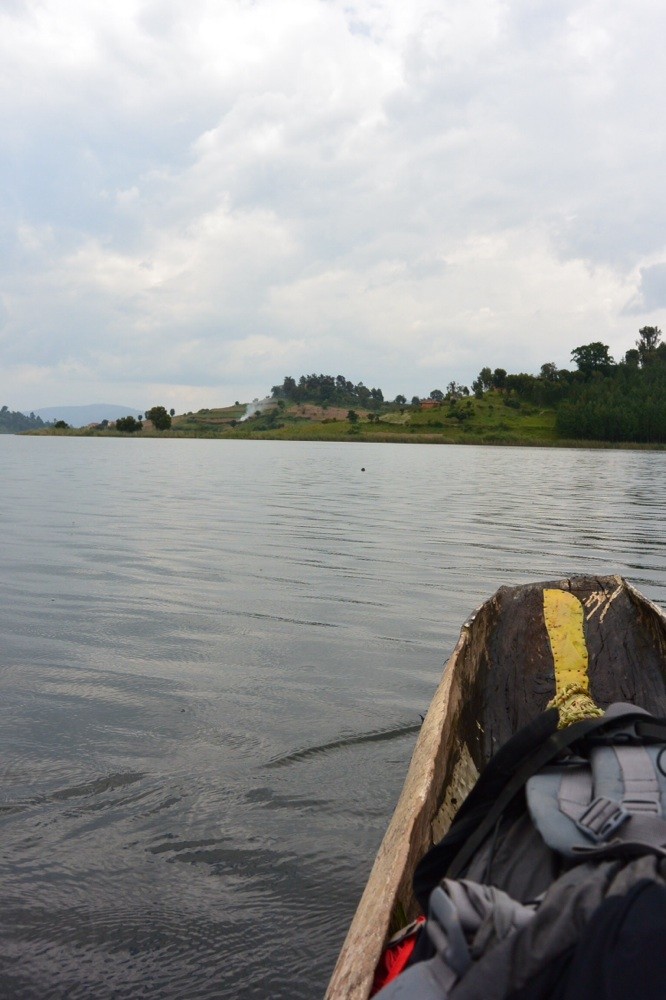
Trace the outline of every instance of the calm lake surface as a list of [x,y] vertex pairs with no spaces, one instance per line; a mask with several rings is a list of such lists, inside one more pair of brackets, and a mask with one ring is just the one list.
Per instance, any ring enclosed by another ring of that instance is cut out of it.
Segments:
[[0,437],[2,546],[0,550],[0,995],[4,998],[315,998],[321,996],[401,785],[419,726],[465,617],[499,586],[580,573],[621,573],[659,604],[666,604],[666,453],[402,445],[4,437]]

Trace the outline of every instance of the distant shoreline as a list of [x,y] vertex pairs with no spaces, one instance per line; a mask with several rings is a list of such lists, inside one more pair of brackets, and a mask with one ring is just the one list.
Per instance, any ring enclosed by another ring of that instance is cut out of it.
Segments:
[[558,440],[518,439],[510,437],[489,440],[468,435],[463,438],[434,434],[401,434],[393,432],[367,433],[362,430],[350,435],[348,431],[318,435],[314,432],[306,436],[302,434],[285,434],[283,428],[278,431],[227,431],[222,433],[182,431],[176,429],[163,431],[145,430],[136,434],[128,434],[113,430],[101,430],[86,428],[75,428],[61,429],[45,428],[21,432],[13,436],[52,437],[90,437],[134,440],[159,439],[221,440],[254,441],[258,440],[308,442],[314,441],[353,444],[418,444],[455,446],[539,448],[599,450],[666,451],[666,443],[594,441],[590,440]]
[[[141,415],[87,422],[85,426],[61,420],[49,425],[5,421],[0,428],[9,432],[59,436],[250,440],[321,441],[408,444],[424,444],[650,451],[666,451],[666,410],[659,394],[650,396],[637,416],[636,392],[597,406],[588,405],[582,388],[573,401],[553,401],[552,385],[528,375],[511,377],[520,380],[513,388],[488,388],[475,384],[473,397],[467,388],[450,384],[447,395],[435,389],[427,399],[398,397],[392,402],[384,402],[381,391],[345,383],[346,396],[330,396],[331,377],[311,375],[305,387],[311,398],[294,400],[287,391],[300,392],[288,380],[263,399],[179,413],[162,405],[152,406]],[[656,390],[648,378],[663,370],[657,363],[638,372]],[[620,375],[625,382],[634,378],[633,370],[620,366]],[[589,390],[607,383],[599,377]],[[341,398],[358,401],[342,405]],[[98,404],[100,413],[106,404]]]

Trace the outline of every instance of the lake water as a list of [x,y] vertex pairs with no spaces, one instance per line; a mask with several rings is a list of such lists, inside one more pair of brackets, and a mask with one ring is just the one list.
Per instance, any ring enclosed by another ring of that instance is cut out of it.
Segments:
[[586,572],[624,574],[653,600],[666,605],[666,453],[362,444],[0,437],[2,547],[0,553],[0,902],[0,997],[312,998],[321,996],[401,785],[420,722],[465,617],[499,586]]

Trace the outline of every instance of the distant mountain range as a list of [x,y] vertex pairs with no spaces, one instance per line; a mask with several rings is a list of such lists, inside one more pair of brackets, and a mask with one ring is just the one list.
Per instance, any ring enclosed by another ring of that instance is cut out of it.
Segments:
[[82,427],[92,423],[99,423],[105,419],[113,421],[120,417],[131,415],[135,417],[144,412],[139,408],[110,404],[103,404],[98,404],[46,407],[34,410],[35,415],[40,417],[45,421],[63,420],[73,427]]

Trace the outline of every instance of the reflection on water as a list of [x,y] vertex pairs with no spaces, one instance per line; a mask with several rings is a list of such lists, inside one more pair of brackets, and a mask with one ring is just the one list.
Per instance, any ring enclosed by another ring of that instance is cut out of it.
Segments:
[[620,572],[656,601],[666,603],[664,526],[666,454],[352,444],[9,438],[0,438],[3,468],[0,633],[2,637],[0,876],[4,918],[0,932],[0,995],[10,997],[318,997],[323,988],[404,776],[416,732],[463,619],[499,585],[587,572]]

